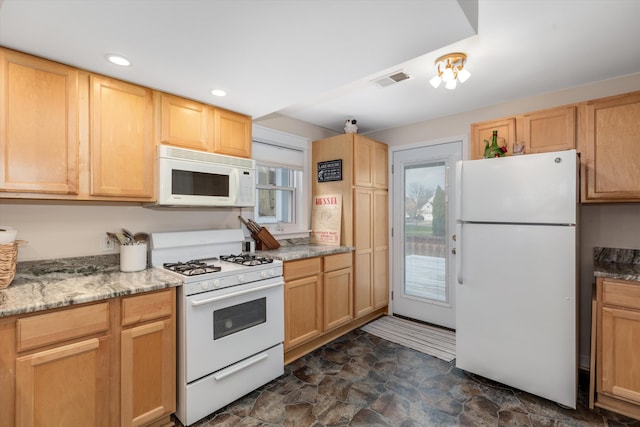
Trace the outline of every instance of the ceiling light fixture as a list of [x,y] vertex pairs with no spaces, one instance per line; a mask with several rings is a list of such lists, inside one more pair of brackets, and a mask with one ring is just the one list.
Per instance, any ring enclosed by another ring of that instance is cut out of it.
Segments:
[[131,62],[126,58],[120,55],[114,54],[108,54],[105,56],[108,61],[116,65],[127,67],[131,65]]
[[226,96],[226,92],[224,90],[220,89],[213,89],[212,91],[211,89],[211,94],[215,96],[222,97]]
[[443,81],[447,84],[444,86],[448,89],[456,89],[458,79],[462,84],[472,75],[464,68],[467,60],[467,54],[456,52],[458,53],[452,53],[439,57],[435,62],[436,68],[438,74],[430,80],[430,84],[435,88],[439,87],[440,83]]

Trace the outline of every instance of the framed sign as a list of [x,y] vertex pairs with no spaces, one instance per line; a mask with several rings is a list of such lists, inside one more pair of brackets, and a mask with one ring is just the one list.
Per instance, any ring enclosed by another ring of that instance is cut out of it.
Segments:
[[325,161],[317,163],[317,183],[336,181],[342,181],[342,158],[337,160]]

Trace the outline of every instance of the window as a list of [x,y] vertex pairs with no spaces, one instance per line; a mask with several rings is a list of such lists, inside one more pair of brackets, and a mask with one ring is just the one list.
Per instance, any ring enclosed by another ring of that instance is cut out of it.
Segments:
[[310,180],[304,178],[309,176],[310,150],[308,139],[253,125],[253,157],[256,162],[256,205],[254,211],[254,220],[263,225],[267,226],[271,232],[275,234],[308,233],[311,201],[310,192]]

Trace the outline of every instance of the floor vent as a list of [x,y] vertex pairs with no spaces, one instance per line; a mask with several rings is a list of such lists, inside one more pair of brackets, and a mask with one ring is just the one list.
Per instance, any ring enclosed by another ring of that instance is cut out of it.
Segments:
[[381,87],[386,87],[400,82],[411,78],[411,76],[401,71],[376,79],[376,80],[371,81]]

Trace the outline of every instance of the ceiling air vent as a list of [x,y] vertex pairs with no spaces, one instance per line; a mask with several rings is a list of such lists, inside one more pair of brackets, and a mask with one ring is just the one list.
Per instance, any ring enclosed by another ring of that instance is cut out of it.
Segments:
[[401,71],[400,72],[396,72],[392,74],[373,80],[373,84],[374,83],[381,87],[386,87],[391,85],[411,78],[411,76]]

